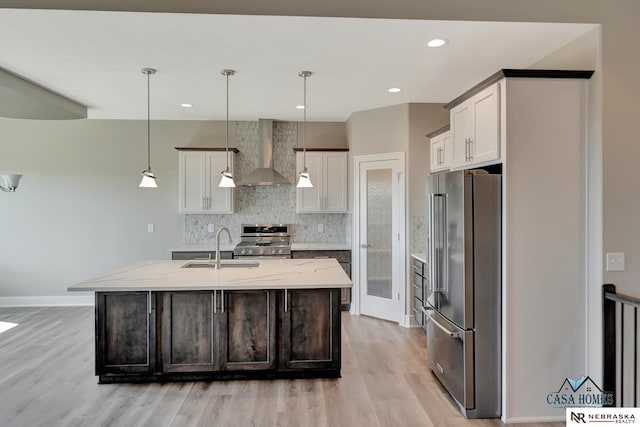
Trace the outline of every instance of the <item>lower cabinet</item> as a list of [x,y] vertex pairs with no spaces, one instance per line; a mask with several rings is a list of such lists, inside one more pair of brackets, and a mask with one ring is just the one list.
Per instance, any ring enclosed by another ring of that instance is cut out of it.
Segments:
[[277,359],[276,320],[276,291],[267,290],[223,292],[221,298],[223,304],[217,316],[220,348],[220,370],[269,370],[275,368]]
[[96,338],[95,367],[96,375],[111,374],[137,374],[154,372],[156,368],[156,346],[155,295],[149,292],[110,292],[106,293],[96,293]]
[[100,376],[100,382],[112,382],[255,378],[340,377],[340,289],[292,290],[185,291],[165,292],[96,292],[96,374]]
[[[214,259],[215,261],[216,255],[215,250],[211,251],[172,251],[172,260],[182,260],[205,259]],[[233,251],[221,251],[221,259],[233,259]]]
[[282,336],[281,369],[285,370],[310,369],[340,369],[340,290],[333,290],[297,290],[287,291],[284,297],[281,313]]
[[214,332],[214,308],[215,304],[213,291],[186,291],[182,292],[162,292],[162,336],[161,347],[163,372],[175,372],[214,371],[218,369],[218,357],[219,349]]
[[426,287],[428,279],[426,279],[426,264],[420,260],[412,256],[412,261],[413,277],[412,284],[414,291],[414,303],[412,308],[416,322],[420,327],[426,330],[426,320],[422,308],[424,304],[424,301],[427,296]]

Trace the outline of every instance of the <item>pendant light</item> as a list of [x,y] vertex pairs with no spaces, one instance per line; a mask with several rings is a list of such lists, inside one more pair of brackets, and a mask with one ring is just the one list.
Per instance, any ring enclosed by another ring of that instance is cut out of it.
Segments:
[[304,114],[303,129],[303,171],[299,173],[299,179],[296,187],[301,188],[308,188],[313,187],[306,165],[306,117],[307,113],[306,90],[306,81],[307,77],[311,76],[313,72],[307,71],[301,71],[297,74],[304,79],[304,91],[303,110]]
[[222,75],[226,76],[226,147],[225,151],[226,157],[226,169],[221,172],[221,179],[218,187],[223,187],[232,188],[236,186],[233,179],[233,175],[230,169],[229,164],[229,76],[233,76],[235,73],[235,71],[230,69],[223,69],[221,72]]
[[155,74],[158,70],[151,68],[144,68],[140,71],[147,76],[147,144],[148,164],[147,169],[142,172],[142,179],[138,187],[153,188],[157,188],[156,178],[151,169],[150,164],[150,75]]
[[14,192],[18,187],[19,182],[22,176],[21,174],[2,174],[0,177],[0,183],[4,182],[4,186],[0,185],[0,190],[7,192]]

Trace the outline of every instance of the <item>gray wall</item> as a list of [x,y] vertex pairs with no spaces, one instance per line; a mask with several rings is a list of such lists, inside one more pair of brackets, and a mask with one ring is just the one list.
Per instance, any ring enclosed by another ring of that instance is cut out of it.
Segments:
[[443,108],[443,104],[414,104],[409,104],[409,148],[410,154],[407,158],[409,180],[408,185],[410,225],[411,253],[426,254],[426,241],[428,232],[426,222],[426,180],[430,173],[430,141],[425,135],[449,124],[449,111]]
[[[158,178],[159,189],[138,189],[141,171],[146,168],[146,121],[79,120],[75,121],[36,121],[0,119],[0,171],[24,174],[19,189],[14,193],[0,193],[0,302],[10,303],[19,297],[64,296],[68,285],[94,277],[131,262],[141,260],[169,258],[167,248],[183,246],[184,216],[178,214],[177,176],[178,156],[175,146],[224,146],[224,122],[194,121],[156,121],[152,122],[151,165]],[[278,193],[288,202],[278,208],[288,211],[288,217],[281,217],[268,210],[245,212],[249,197],[260,198],[277,189],[239,189],[241,212],[248,216],[237,218],[257,220],[270,212],[270,219],[297,222],[300,236],[311,242],[318,227],[305,227],[323,221],[326,232],[321,236],[343,242],[346,238],[346,214],[340,214],[330,218],[320,215],[294,215],[295,189],[289,186]],[[314,124],[310,128],[309,145],[346,146],[345,123]],[[296,173],[291,162],[296,132],[296,123],[279,123],[279,127],[288,137],[286,146],[280,147],[289,159],[282,172],[292,176]],[[238,134],[250,144],[254,139],[257,122],[240,122]],[[155,224],[155,233],[146,232],[149,223]],[[335,222],[340,236],[329,231]],[[233,222],[215,219],[216,226]],[[236,139],[236,127],[231,125],[232,135]]]

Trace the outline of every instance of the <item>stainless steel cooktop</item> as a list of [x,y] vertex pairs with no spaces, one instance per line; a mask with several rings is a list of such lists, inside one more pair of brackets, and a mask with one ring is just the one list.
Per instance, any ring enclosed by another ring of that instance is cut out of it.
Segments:
[[290,225],[286,224],[242,224],[241,240],[234,249],[234,258],[259,257],[274,257],[289,258],[291,253],[290,246],[291,244]]

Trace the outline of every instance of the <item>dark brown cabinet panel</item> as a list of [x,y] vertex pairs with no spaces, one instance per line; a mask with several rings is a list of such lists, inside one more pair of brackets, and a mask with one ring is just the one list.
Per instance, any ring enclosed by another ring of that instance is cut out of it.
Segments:
[[[215,261],[216,256],[215,251],[172,251],[172,260],[182,260],[205,259],[214,259]],[[221,251],[221,259],[233,259],[233,251]]]
[[281,369],[340,369],[340,289],[311,289],[309,290],[294,290],[282,292],[282,308],[279,312],[282,318],[281,356],[282,360]]
[[274,369],[277,361],[276,332],[276,295],[275,291],[262,290],[232,291],[223,293],[224,306],[218,316],[218,324],[221,350],[220,369],[225,370],[257,370]]
[[116,373],[152,373],[155,369],[155,311],[153,307],[152,295],[148,292],[96,292],[96,375]]
[[333,258],[337,259],[339,263],[351,263],[351,250],[317,250],[303,251],[297,250],[299,251],[292,251],[292,258],[302,258],[306,259],[319,258]]
[[150,381],[236,379],[247,378],[287,378],[340,377],[340,289],[306,289],[293,291],[273,290],[133,292],[96,292],[96,372],[102,383]]
[[217,369],[218,350],[214,335],[214,291],[182,291],[178,292],[162,292],[162,363],[164,372],[193,372],[212,371]]

